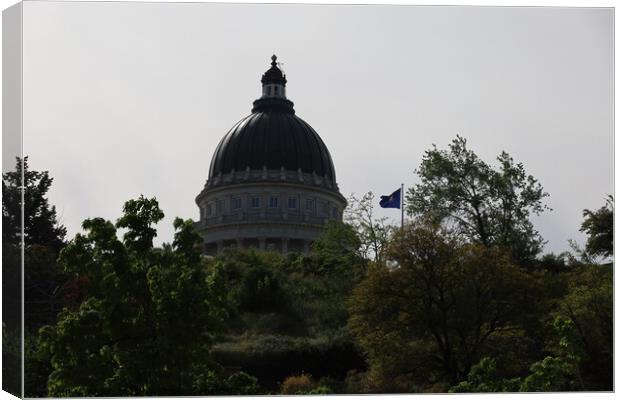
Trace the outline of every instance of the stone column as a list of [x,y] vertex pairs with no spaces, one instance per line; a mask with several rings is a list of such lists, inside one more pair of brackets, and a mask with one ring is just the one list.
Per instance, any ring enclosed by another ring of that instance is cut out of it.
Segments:
[[260,250],[264,251],[266,247],[266,239],[265,237],[261,237],[257,240],[259,240],[259,250]]
[[236,239],[236,242],[237,250],[242,250],[243,248],[243,239],[238,239],[240,238]]
[[282,244],[282,254],[285,255],[288,253],[288,243],[289,239],[287,238],[281,238]]
[[308,240],[304,240],[303,243],[303,249],[305,254],[308,254],[310,251],[310,241]]
[[223,241],[221,240],[217,240],[219,241],[216,241],[217,248],[217,252],[218,254],[222,252],[223,248]]

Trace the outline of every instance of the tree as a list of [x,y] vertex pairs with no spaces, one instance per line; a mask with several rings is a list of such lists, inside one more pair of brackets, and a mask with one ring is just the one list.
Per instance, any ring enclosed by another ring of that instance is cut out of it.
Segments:
[[[160,249],[153,248],[152,241],[156,233],[152,226],[164,217],[156,200],[141,197],[125,203],[123,215],[115,225],[101,218],[86,219],[83,224],[84,234],[79,234],[62,250],[59,261],[66,273],[83,279],[83,300],[71,308],[64,308],[55,326],[46,326],[41,331],[41,351],[51,354],[52,371],[48,380],[48,395],[56,397],[78,396],[195,395],[215,394],[224,387],[217,366],[210,358],[212,335],[220,329],[225,315],[225,296],[218,271],[206,269],[200,254],[200,238],[193,230],[193,221],[176,218],[174,241]],[[117,237],[117,227],[126,229],[122,242]]]
[[551,391],[613,391],[613,308],[612,271],[609,266],[585,265],[570,273],[570,289],[562,298],[556,300],[558,307],[552,314],[547,328],[552,334],[542,358],[532,363],[526,374],[509,379],[497,369],[498,364],[494,358],[484,358],[472,368],[466,380],[449,390],[455,392],[520,391],[530,392]]
[[588,255],[597,257],[598,256],[607,258],[613,256],[613,224],[614,202],[613,196],[609,195],[604,206],[595,211],[591,211],[587,209],[583,209],[583,214],[584,220],[579,231],[585,232],[588,236],[585,249]]
[[451,388],[449,392],[457,393],[470,392],[468,393],[498,392],[514,392],[518,391],[521,383],[519,378],[508,379],[502,378],[498,372],[497,363],[495,359],[490,357],[483,357],[480,362],[472,367],[466,380]]
[[277,253],[248,250],[226,252],[215,257],[213,264],[219,266],[225,278],[225,290],[228,294],[231,307],[230,318],[226,323],[228,330],[220,336],[212,352],[215,359],[224,365],[237,367],[258,377],[262,386],[274,389],[287,377],[305,372],[317,377],[326,376],[344,378],[349,370],[363,368],[365,363],[346,332],[347,311],[346,300],[355,285],[363,275],[366,263],[359,254],[359,239],[349,224],[333,221],[326,228],[322,235],[315,241],[309,254],[292,253],[285,257]]
[[556,328],[560,336],[555,346],[551,348],[551,353],[556,356],[571,360],[575,367],[574,379],[578,382],[580,390],[613,390],[613,272],[610,265],[586,265],[574,272],[569,281],[569,291],[559,302],[559,309],[555,312]]
[[[15,291],[21,286],[21,277],[19,257],[10,256],[21,248],[21,217],[22,171],[23,173],[24,215],[24,267],[25,324],[27,328],[37,329],[44,324],[53,323],[60,308],[59,292],[66,279],[58,269],[56,259],[60,250],[64,245],[66,230],[57,220],[55,207],[49,204],[47,195],[53,181],[47,171],[40,172],[30,170],[27,156],[23,159],[17,158],[15,171],[4,173],[2,186],[3,230],[3,287],[7,294],[6,298],[21,298],[20,293]],[[16,325],[9,321],[20,317],[12,315],[20,308],[5,301],[3,311],[9,326]]]
[[[2,187],[2,205],[3,245],[2,268],[4,294],[3,299],[3,333],[8,337],[20,337],[22,312],[21,301],[23,289],[25,302],[23,312],[25,329],[24,333],[25,349],[24,354],[20,350],[13,356],[26,358],[24,376],[26,383],[27,395],[34,394],[41,395],[50,368],[46,366],[45,355],[36,352],[37,329],[46,324],[54,323],[61,306],[61,289],[66,279],[57,266],[56,259],[60,250],[64,245],[66,230],[57,220],[55,207],[49,205],[47,195],[53,180],[47,171],[40,172],[30,170],[27,156],[23,159],[17,158],[14,171],[3,174]],[[3,371],[7,373],[7,385],[11,377],[19,378],[19,368],[15,369],[6,361]],[[22,247],[22,194],[23,192],[24,242],[23,256],[24,266],[24,280],[22,289],[21,275]],[[3,345],[3,352],[8,354],[15,350]],[[19,389],[4,387],[14,393],[19,393]]]
[[494,169],[478,157],[473,151],[468,149],[464,138],[457,136],[449,146],[448,150],[440,150],[435,146],[430,150],[426,151],[417,173],[422,182],[409,189],[407,196],[407,213],[412,216],[432,216],[435,220],[446,223],[465,239],[479,243],[487,247],[496,246],[507,249],[517,262],[531,262],[542,249],[543,240],[529,219],[531,215],[538,215],[548,208],[542,201],[548,195],[537,180],[526,173],[521,163],[515,164],[513,159],[504,151],[498,156],[499,168]]
[[21,224],[21,205],[22,171],[23,173],[24,215],[24,239],[25,245],[38,245],[51,247],[58,251],[63,246],[67,228],[57,223],[56,210],[54,206],[50,206],[46,196],[54,179],[50,177],[48,171],[39,172],[30,170],[28,164],[28,156],[22,159],[17,158],[15,171],[4,173],[2,189],[3,203],[3,243],[9,243],[20,246],[21,238],[20,232]]
[[363,257],[367,259],[372,258],[380,262],[383,259],[389,238],[394,231],[394,227],[388,224],[386,217],[376,218],[374,214],[374,193],[368,192],[358,199],[353,193],[348,200],[348,206],[345,210],[345,221],[354,229],[358,236],[360,241],[360,252]]
[[313,266],[314,269],[323,272],[324,268],[332,268],[342,265],[358,265],[366,260],[366,255],[362,249],[363,245],[358,233],[353,225],[338,221],[329,221],[326,225],[324,230],[315,240],[312,245],[309,257],[306,257],[306,261],[313,259],[315,262]]
[[[370,367],[370,381],[375,390],[410,390],[414,386],[426,387],[436,384],[454,385],[466,377],[472,367],[482,357],[500,352],[509,353],[506,348],[518,348],[524,320],[532,310],[536,285],[526,272],[516,266],[498,249],[490,249],[478,244],[463,244],[436,226],[419,224],[407,227],[396,235],[390,246],[389,256],[399,265],[393,269],[376,263],[364,281],[355,288],[351,302],[349,328],[367,356]],[[383,385],[401,381],[403,386],[390,389]]]

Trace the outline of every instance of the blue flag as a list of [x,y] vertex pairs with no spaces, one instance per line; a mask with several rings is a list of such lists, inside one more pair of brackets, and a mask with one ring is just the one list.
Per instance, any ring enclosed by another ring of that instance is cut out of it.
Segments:
[[401,207],[401,189],[398,189],[390,195],[381,196],[381,199],[379,205],[383,208],[396,208],[400,209]]

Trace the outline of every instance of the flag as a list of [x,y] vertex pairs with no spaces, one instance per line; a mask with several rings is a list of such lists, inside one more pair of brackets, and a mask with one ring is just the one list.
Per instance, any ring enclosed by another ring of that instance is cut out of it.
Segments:
[[401,189],[398,189],[390,195],[381,196],[381,199],[379,205],[383,208],[396,208],[400,209],[401,207]]

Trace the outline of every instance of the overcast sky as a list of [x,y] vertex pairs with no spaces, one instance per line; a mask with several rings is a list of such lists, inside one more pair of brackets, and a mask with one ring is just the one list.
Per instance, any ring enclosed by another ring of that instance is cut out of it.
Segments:
[[[578,230],[584,208],[598,209],[613,190],[613,13],[611,9],[382,6],[250,5],[178,3],[83,3],[25,2],[24,7],[24,148],[33,169],[48,170],[55,180],[49,196],[72,238],[85,218],[99,216],[114,220],[119,217],[123,202],[140,194],[157,197],[167,217],[160,223],[157,243],[172,241],[172,219],[177,216],[198,219],[198,208],[193,201],[205,183],[212,154],[221,137],[240,119],[250,113],[252,101],[260,96],[260,76],[269,67],[270,57],[275,52],[287,76],[287,96],[295,103],[296,114],[314,127],[331,151],[341,192],[388,194],[404,183],[407,188],[419,181],[414,172],[433,143],[444,149],[457,134],[467,138],[469,146],[484,160],[492,163],[503,149],[539,180],[550,195],[546,203],[554,210],[533,221],[548,243],[546,251],[560,252],[568,249],[567,239],[585,240]],[[398,222],[399,210],[378,210]]]

